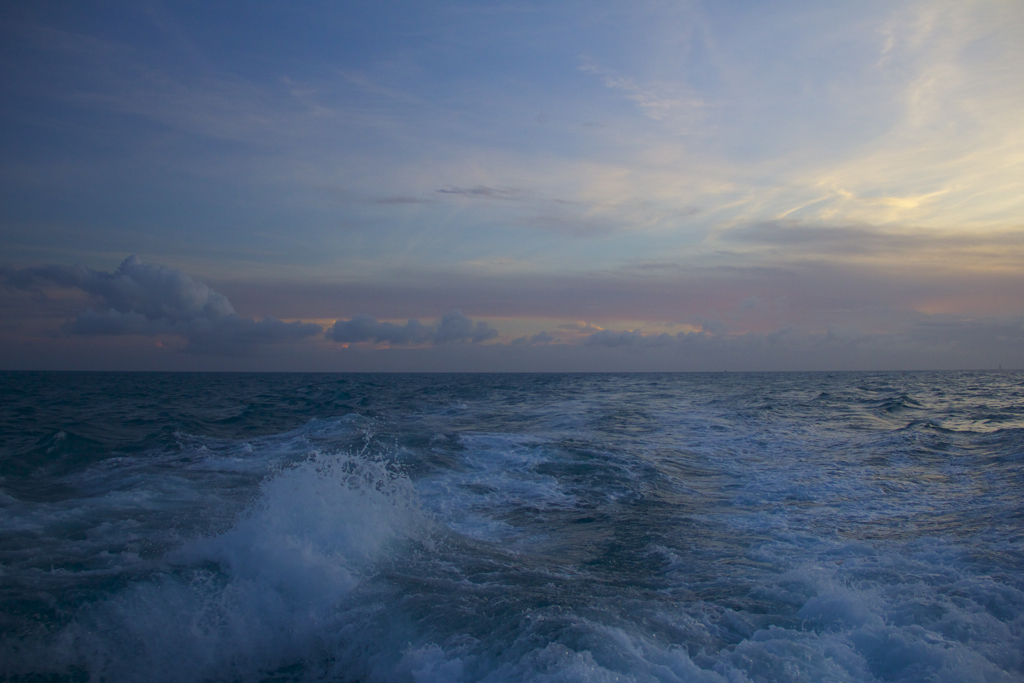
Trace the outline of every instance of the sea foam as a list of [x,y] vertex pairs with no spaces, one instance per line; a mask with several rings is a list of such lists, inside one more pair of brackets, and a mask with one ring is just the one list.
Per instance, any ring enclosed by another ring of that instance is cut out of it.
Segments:
[[53,672],[89,671],[95,680],[186,681],[258,677],[290,662],[329,658],[325,636],[337,628],[334,617],[340,604],[397,544],[412,539],[429,543],[429,530],[408,479],[380,460],[313,453],[308,459],[284,468],[263,483],[255,500],[230,529],[217,535],[195,539],[169,555],[150,579],[127,587],[101,602],[85,608],[48,643],[25,643],[13,655],[22,661],[16,669],[39,671],[40,663]]

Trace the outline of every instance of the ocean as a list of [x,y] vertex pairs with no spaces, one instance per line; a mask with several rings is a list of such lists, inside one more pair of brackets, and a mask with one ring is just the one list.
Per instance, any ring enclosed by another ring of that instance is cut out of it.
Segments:
[[506,682],[1024,681],[1024,372],[850,373],[531,374],[316,374],[0,373],[0,679],[11,681],[215,681]]

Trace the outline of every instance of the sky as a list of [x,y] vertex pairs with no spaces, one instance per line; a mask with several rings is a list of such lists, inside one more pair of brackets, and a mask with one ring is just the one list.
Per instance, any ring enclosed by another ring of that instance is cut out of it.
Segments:
[[693,1],[648,0],[215,2],[49,2],[0,5],[0,369],[423,371],[678,371],[971,369],[1024,367],[1024,6],[1019,0]]

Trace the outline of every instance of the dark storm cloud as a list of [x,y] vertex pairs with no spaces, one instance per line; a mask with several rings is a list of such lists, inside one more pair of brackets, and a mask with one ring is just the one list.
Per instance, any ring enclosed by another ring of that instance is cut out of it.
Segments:
[[319,325],[298,322],[288,323],[272,318],[257,321],[237,314],[225,296],[179,270],[147,263],[133,255],[124,260],[114,272],[97,271],[83,266],[50,265],[7,271],[4,275],[8,285],[20,289],[34,289],[50,283],[84,292],[92,298],[93,306],[65,323],[63,330],[71,335],[181,335],[188,339],[188,351],[236,355],[245,353],[254,346],[297,341],[317,335],[323,330]]
[[338,320],[327,333],[327,338],[342,343],[358,343],[365,342],[386,343],[392,345],[437,345],[455,342],[480,343],[498,337],[498,331],[483,321],[474,321],[456,309],[444,315],[435,325],[427,326],[412,318],[404,326],[386,322],[381,322],[369,315],[357,315],[348,320]]

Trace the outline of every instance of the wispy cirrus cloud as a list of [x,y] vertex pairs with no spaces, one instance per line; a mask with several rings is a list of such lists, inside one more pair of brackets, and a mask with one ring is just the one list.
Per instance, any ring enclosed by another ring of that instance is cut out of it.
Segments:
[[646,115],[655,120],[671,124],[677,132],[692,132],[695,128],[702,111],[710,107],[709,102],[680,81],[653,83],[640,83],[636,78],[620,74],[590,62],[586,62],[580,66],[580,70],[598,76],[607,88],[624,93],[626,97],[637,105]]
[[1024,227],[1010,227],[1001,230],[965,231],[927,229],[901,226],[874,226],[865,224],[827,225],[790,221],[768,221],[734,228],[717,236],[720,243],[771,251],[778,258],[795,261],[811,258],[835,260],[857,260],[883,263],[897,260],[903,264],[924,262],[933,266],[963,270],[1005,268],[1017,270],[1024,268]]

